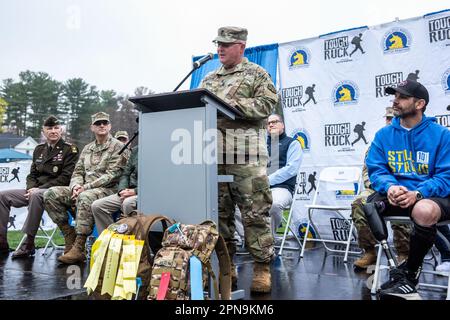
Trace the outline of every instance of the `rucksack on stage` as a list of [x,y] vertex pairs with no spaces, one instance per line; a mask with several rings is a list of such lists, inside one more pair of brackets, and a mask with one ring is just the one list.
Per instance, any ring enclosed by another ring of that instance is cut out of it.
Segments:
[[[208,298],[208,294],[205,290],[211,275],[215,296],[228,301],[231,296],[231,269],[230,260],[224,239],[219,235],[216,224],[208,220],[198,225],[188,225],[177,223],[166,229],[162,243],[162,247],[155,255],[149,289],[149,300],[202,300]],[[211,255],[215,250],[219,261],[219,284],[211,265]]]

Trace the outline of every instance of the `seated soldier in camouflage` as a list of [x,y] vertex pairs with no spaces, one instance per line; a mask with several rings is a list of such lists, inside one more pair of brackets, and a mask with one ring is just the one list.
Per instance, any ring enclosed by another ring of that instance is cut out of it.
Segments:
[[127,132],[128,131],[117,131],[114,136],[114,137],[120,141],[125,144],[129,141],[129,136]]
[[[363,210],[363,206],[366,202],[367,197],[376,192],[371,187],[366,164],[364,162],[363,171],[363,175],[365,190],[352,202],[352,218],[357,230],[359,247],[364,250],[363,256],[354,262],[354,266],[358,269],[366,269],[371,265],[375,264],[377,256],[375,248],[377,241],[374,237],[368,225],[368,223]],[[397,251],[399,263],[407,258],[409,250],[409,239],[410,227],[406,224],[396,223],[392,223],[394,242]],[[386,125],[390,125],[394,116],[393,109],[392,107],[387,107],[385,115]],[[366,158],[369,150],[367,150],[365,157]]]
[[27,258],[35,255],[35,237],[41,221],[44,209],[43,196],[46,190],[53,186],[62,185],[60,186],[68,185],[73,171],[79,155],[78,149],[75,145],[65,142],[62,137],[62,133],[61,122],[54,116],[49,116],[43,123],[42,132],[46,140],[45,143],[39,144],[34,150],[33,155],[33,159],[29,173],[26,179],[26,189],[19,189],[7,190],[0,192],[0,253],[7,253],[9,248],[6,238],[7,225],[11,207],[18,208],[28,206],[28,214],[23,226],[22,231],[27,235],[25,240],[19,248],[13,253],[12,258]]
[[[92,116],[91,130],[95,135],[95,140],[84,147],[73,173],[69,187],[52,187],[44,195],[44,205],[49,215],[62,231],[65,239],[65,254],[59,257],[58,261],[69,265],[86,260],[84,250],[87,236],[93,232],[94,220],[91,209],[92,201],[108,196],[117,192],[117,185],[129,154],[128,149],[119,156],[119,151],[124,147],[122,143],[110,135],[111,126],[109,120],[109,115],[100,111]],[[76,228],[69,226],[67,209],[76,206]]]
[[130,158],[120,179],[118,190],[118,192],[107,197],[94,201],[91,207],[95,221],[96,226],[99,234],[111,224],[114,222],[112,217],[115,212],[121,209],[125,216],[128,216],[132,211],[137,209],[138,175],[138,147],[133,147]]

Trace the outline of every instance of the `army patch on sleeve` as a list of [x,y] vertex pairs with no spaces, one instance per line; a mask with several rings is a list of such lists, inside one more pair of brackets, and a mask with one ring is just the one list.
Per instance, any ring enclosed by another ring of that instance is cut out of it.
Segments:
[[77,153],[78,151],[76,146],[74,145],[71,146],[72,153]]

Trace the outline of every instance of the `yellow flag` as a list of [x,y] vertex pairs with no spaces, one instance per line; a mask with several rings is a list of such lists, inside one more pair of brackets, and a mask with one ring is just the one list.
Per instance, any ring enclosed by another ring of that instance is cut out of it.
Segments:
[[88,278],[85,283],[84,287],[87,288],[87,293],[90,294],[95,290],[98,284],[98,281],[105,255],[113,232],[109,230],[105,230],[97,240],[99,243],[99,247],[94,254],[96,255],[94,264],[90,271]]
[[121,247],[122,243],[122,238],[119,234],[114,234],[111,239],[108,249],[108,254],[106,259],[103,280],[101,292],[102,295],[106,293],[112,296],[113,294],[117,273],[120,254]]

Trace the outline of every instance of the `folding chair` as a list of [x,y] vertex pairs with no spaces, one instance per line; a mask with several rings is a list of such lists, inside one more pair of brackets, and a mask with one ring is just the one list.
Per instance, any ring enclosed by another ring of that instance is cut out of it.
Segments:
[[[37,235],[36,234],[35,239],[47,239],[46,246],[45,244],[44,249],[41,254],[41,255],[45,255],[46,251],[50,245],[53,249],[64,249],[65,247],[56,244],[53,239],[56,233],[59,229],[56,225],[50,235],[45,229],[43,229],[42,225],[39,225],[39,230],[40,230],[45,234],[43,235]],[[75,221],[73,217],[75,217],[75,212],[71,207],[68,211],[68,217],[69,215],[68,221],[69,225],[74,226],[75,226]],[[24,234],[21,240],[18,245],[16,250],[20,247],[25,240],[26,238],[26,234]]]
[[[284,222],[286,227],[285,228],[282,239],[281,246],[280,244],[278,255],[282,256],[283,249],[292,250],[299,250],[303,247],[302,246],[301,240],[297,237],[297,232],[291,228],[292,217],[294,205],[296,200],[296,196],[298,192],[300,175],[298,173],[297,175],[297,179],[292,201],[290,206],[286,208],[285,209],[285,210],[289,209],[289,214],[287,220],[284,216],[284,214],[282,214],[282,222]],[[285,243],[289,230],[292,233],[299,245],[299,247],[284,247]]]
[[[320,242],[324,245],[325,249],[332,252],[337,252],[344,253],[344,262],[347,262],[348,254],[360,254],[362,251],[350,251],[351,240],[354,229],[354,225],[351,218],[347,218],[340,212],[345,211],[351,211],[351,205],[344,206],[342,205],[325,205],[319,204],[318,198],[320,193],[333,191],[335,193],[340,190],[355,190],[355,196],[361,192],[362,182],[362,175],[360,167],[327,167],[322,170],[319,177],[317,187],[313,199],[312,204],[304,206],[308,209],[308,217],[307,226],[300,256],[301,259],[303,256],[307,241]],[[350,222],[350,228],[347,240],[339,240],[323,239],[320,234],[318,229],[315,225],[312,218],[316,210],[320,210],[336,212],[339,217]],[[329,248],[326,243],[342,244],[346,245],[346,249],[344,250]],[[308,238],[306,235],[308,235],[311,225],[316,232],[317,239]]]
[[[64,249],[64,246],[60,246],[55,243],[53,239],[54,236],[57,230],[59,230],[57,226],[56,225],[50,235],[40,224],[39,229],[45,234],[43,235],[37,235],[36,234],[35,239],[47,239],[47,241],[43,251],[42,251],[41,255],[45,255],[47,248],[50,246],[56,249]],[[20,247],[25,240],[26,238],[26,234],[24,234],[21,240],[18,245],[16,250]]]
[[[371,294],[375,295],[380,287],[380,271],[383,269],[388,269],[388,265],[381,265],[382,253],[382,248],[380,244],[377,244],[378,248],[377,253],[377,257],[371,290]],[[421,273],[426,274],[431,274],[443,276],[448,278],[447,286],[429,283],[419,282],[419,287],[426,288],[434,288],[446,290],[446,299],[450,301],[450,275],[439,272],[432,270],[426,270],[422,269]],[[398,222],[412,224],[412,220],[408,217],[404,216],[385,216],[383,218],[386,223]],[[437,226],[450,225],[450,220],[438,222]],[[436,262],[436,257],[434,254],[433,250],[431,250],[432,255]],[[442,236],[439,231],[438,232],[438,236]]]

